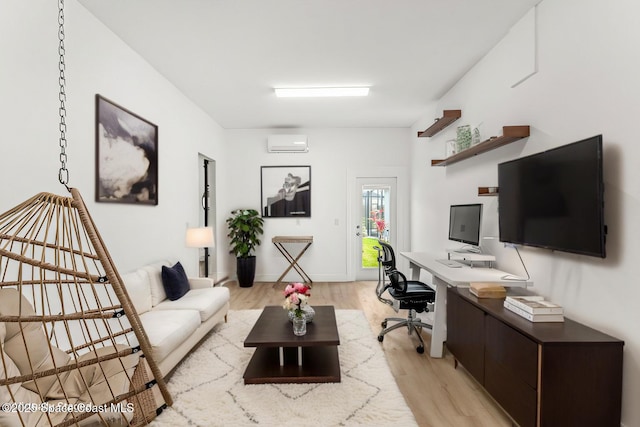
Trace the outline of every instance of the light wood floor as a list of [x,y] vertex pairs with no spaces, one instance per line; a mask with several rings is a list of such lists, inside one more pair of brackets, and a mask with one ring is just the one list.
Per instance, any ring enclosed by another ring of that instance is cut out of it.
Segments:
[[[417,338],[408,336],[405,330],[399,329],[386,335],[384,341],[381,345],[396,381],[415,417],[420,427],[459,427],[484,426],[488,427],[511,426],[511,421],[484,390],[474,381],[462,367],[454,368],[453,359],[450,354],[441,359],[432,358],[428,355],[430,337],[427,331],[422,332],[425,342],[425,354],[418,354],[415,349],[418,342]],[[333,305],[338,309],[359,309],[363,310],[375,334],[371,339],[375,339],[381,328],[380,323],[387,316],[398,316],[392,308],[378,301],[375,294],[375,282],[313,282],[311,305]],[[241,288],[234,282],[230,282],[225,285],[231,290],[231,310],[258,309],[268,305],[281,305],[283,300],[282,291],[285,285],[270,283],[255,283],[251,288]],[[407,312],[400,311],[400,316]]]

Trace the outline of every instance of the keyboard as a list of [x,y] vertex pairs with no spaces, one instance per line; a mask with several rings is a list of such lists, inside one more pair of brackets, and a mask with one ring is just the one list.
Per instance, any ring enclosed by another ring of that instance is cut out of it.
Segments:
[[436,261],[448,267],[453,268],[459,268],[463,266],[463,264],[457,261],[448,259],[436,259]]

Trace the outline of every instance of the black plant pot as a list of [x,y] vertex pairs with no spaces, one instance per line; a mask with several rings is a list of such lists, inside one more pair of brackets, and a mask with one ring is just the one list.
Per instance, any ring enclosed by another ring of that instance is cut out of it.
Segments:
[[256,260],[256,256],[250,256],[245,258],[239,257],[237,259],[237,274],[238,282],[240,287],[251,287],[255,278]]

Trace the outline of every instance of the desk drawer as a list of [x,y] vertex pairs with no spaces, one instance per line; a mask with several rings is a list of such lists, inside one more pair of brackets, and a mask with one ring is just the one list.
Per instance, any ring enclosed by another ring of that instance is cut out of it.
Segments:
[[538,347],[537,343],[531,340],[514,329],[491,316],[487,316],[485,323],[485,341],[486,345],[485,352],[485,359],[494,365],[500,366],[502,370],[525,383],[534,389],[537,389],[538,377]]
[[496,362],[487,358],[485,368],[485,380],[484,387],[521,427],[533,427],[536,425],[537,408],[537,393],[535,389],[523,381],[515,378],[505,367],[495,363]]
[[447,340],[446,342],[447,348],[454,356],[465,368],[480,384],[484,384],[484,321],[486,314],[481,310],[460,297],[451,287],[447,292]]
[[514,329],[491,316],[487,316],[485,323],[485,388],[522,427],[529,426],[535,426],[537,413],[538,353],[538,344]]

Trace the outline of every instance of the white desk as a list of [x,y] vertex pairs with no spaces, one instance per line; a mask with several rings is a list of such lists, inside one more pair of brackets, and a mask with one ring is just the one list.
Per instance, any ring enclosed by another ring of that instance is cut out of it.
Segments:
[[493,282],[508,286],[524,287],[532,282],[527,282],[502,279],[506,272],[492,268],[463,266],[459,268],[451,268],[436,261],[437,257],[427,253],[419,252],[403,252],[399,254],[409,260],[412,280],[419,280],[422,268],[433,276],[433,283],[436,287],[436,295],[430,353],[431,357],[439,358],[443,357],[443,345],[446,340],[446,290],[448,286],[469,286],[469,282]]

